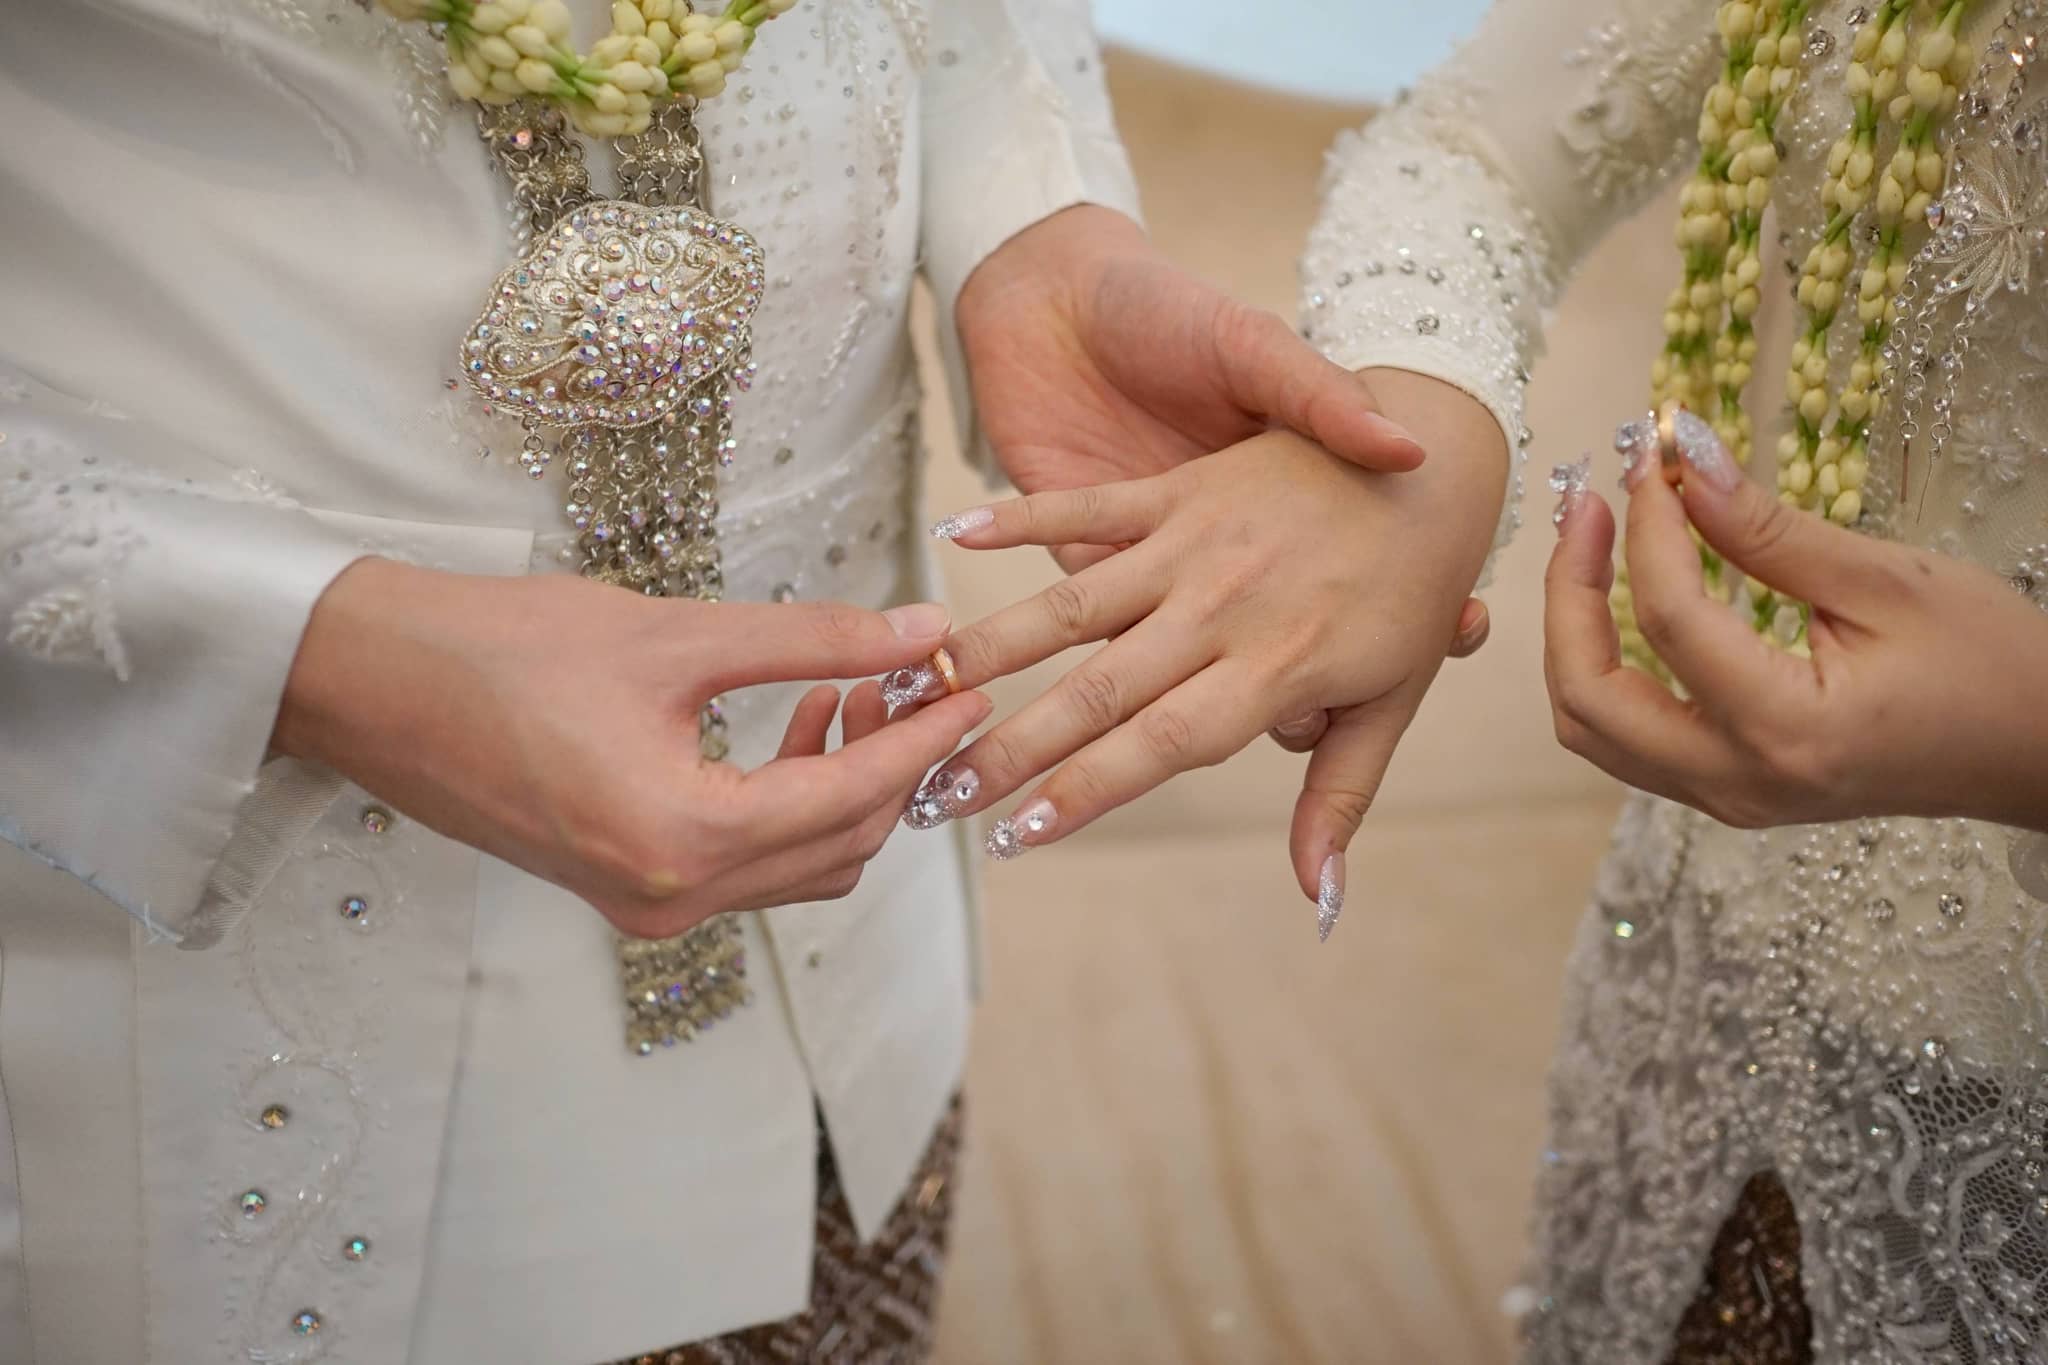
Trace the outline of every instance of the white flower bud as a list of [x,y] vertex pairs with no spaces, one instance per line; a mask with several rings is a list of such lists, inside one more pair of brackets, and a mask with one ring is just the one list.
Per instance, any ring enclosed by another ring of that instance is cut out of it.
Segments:
[[448,77],[451,88],[458,97],[467,100],[476,100],[481,98],[486,86],[470,69],[466,64],[451,63],[448,70]]
[[1798,410],[1801,416],[1812,426],[1817,426],[1824,420],[1829,406],[1825,390],[1818,388],[1812,388],[1807,390],[1800,400]]
[[626,111],[628,104],[625,92],[607,81],[596,85],[590,96],[590,101],[599,113],[610,114],[621,114]]
[[640,0],[640,7],[649,25],[650,31],[655,21],[667,21],[674,12],[675,0]]
[[736,21],[729,20],[718,25],[713,34],[721,53],[739,52],[745,48],[750,38],[750,31],[747,26]]
[[575,120],[579,128],[590,136],[602,138],[619,137],[628,135],[629,121],[624,113],[608,113],[592,110],[580,105],[572,107],[580,111]]
[[1907,39],[1905,24],[1902,18],[1888,27],[1879,43],[1878,52],[1878,60],[1883,65],[1896,67],[1903,59],[1906,51]]
[[1863,486],[1867,476],[1867,461],[1864,455],[1853,451],[1840,462],[1839,478],[1842,488],[1849,490],[1858,490]]
[[633,41],[631,37],[619,34],[612,34],[600,40],[592,47],[588,61],[589,65],[601,71],[629,58]]
[[716,56],[717,48],[715,40],[707,32],[693,31],[684,33],[677,41],[676,48],[691,66],[710,61]]
[[475,45],[475,49],[494,70],[511,71],[521,59],[519,51],[503,37],[494,35],[480,38]]
[[1743,289],[1731,300],[1730,307],[1731,313],[1737,318],[1746,321],[1754,316],[1760,302],[1760,295],[1758,290],[1753,287]]
[[550,56],[553,50],[553,45],[543,30],[531,24],[519,24],[508,28],[502,36],[522,57],[532,59],[544,59]]
[[476,7],[469,20],[470,27],[480,34],[489,35],[499,34],[517,21],[504,4],[486,3]]
[[555,74],[550,64],[536,59],[529,58],[520,62],[513,73],[524,88],[535,94],[545,94],[555,86]]
[[642,36],[645,32],[645,20],[639,9],[629,0],[615,0],[611,7],[613,33],[630,37]]
[[1945,181],[1945,167],[1943,158],[1939,151],[1930,148],[1920,152],[1914,164],[1913,179],[1919,189],[1932,193],[1940,192]]
[[1848,68],[1845,78],[1845,88],[1852,99],[1862,99],[1869,94],[1872,83],[1871,75],[1867,67],[1861,63],[1854,63]]
[[1785,490],[1802,497],[1811,486],[1814,472],[1811,464],[1803,458],[1795,458],[1785,469]]
[[501,103],[523,96],[527,93],[511,70],[494,69],[487,84],[487,96],[494,97],[492,102]]
[[629,60],[615,65],[608,72],[608,80],[621,91],[626,93],[643,92],[653,87],[656,80],[655,73],[641,63]]
[[1829,519],[1845,527],[1854,525],[1860,518],[1862,507],[1860,491],[1853,489],[1843,491],[1834,498],[1828,512]]
[[570,39],[572,30],[572,17],[565,0],[539,0],[529,13],[528,22],[543,32],[552,43],[566,45]]
[[629,50],[629,60],[650,67],[658,66],[662,58],[662,50],[648,37],[643,35],[634,38]]

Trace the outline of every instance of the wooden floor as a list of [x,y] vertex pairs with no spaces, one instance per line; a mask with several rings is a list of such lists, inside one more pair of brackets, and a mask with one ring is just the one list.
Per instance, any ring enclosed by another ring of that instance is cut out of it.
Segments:
[[[944,1365],[1501,1362],[1511,1355],[1511,1333],[1496,1304],[1517,1273],[1563,954],[1619,797],[1615,788],[1553,745],[1540,675],[1540,572],[1548,551],[1548,500],[1539,487],[1493,589],[1494,639],[1480,658],[1448,668],[1411,733],[1350,864],[1350,907],[1328,946],[1287,871],[1283,838],[1302,762],[1265,745],[1182,783],[1039,856],[991,869],[985,888],[991,975],[969,1066],[970,1144],[938,1354]],[[1155,238],[1177,257],[1249,298],[1292,314],[1294,257],[1312,213],[1322,148],[1364,112],[1226,91],[1168,68],[1123,57],[1110,66]],[[1531,405],[1542,463],[1606,448],[1606,431],[1638,405],[1669,267],[1662,210],[1603,247],[1561,310],[1555,361],[1539,368]],[[971,619],[1050,580],[1044,560],[1021,553],[947,558],[955,619]],[[942,454],[931,505],[943,512],[978,500],[974,479]],[[1042,687],[1050,667],[995,690],[1005,709]]]

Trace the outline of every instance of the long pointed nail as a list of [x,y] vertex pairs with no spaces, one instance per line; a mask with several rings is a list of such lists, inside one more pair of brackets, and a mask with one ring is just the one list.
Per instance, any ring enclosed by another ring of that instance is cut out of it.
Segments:
[[930,777],[910,800],[902,817],[903,824],[915,831],[935,828],[967,814],[980,789],[980,779],[972,769],[963,767],[944,767]]
[[1019,857],[1043,841],[1056,822],[1056,812],[1050,802],[1043,798],[1034,798],[1005,818],[997,821],[990,829],[984,841],[985,852],[994,860],[1007,861]]
[[1573,463],[1554,465],[1548,479],[1548,487],[1560,497],[1552,516],[1553,524],[1561,534],[1566,521],[1587,492],[1590,481],[1591,457],[1589,453]]
[[892,710],[911,703],[940,695],[944,690],[944,684],[936,667],[927,660],[894,671],[881,679],[881,690],[886,705]]
[[994,521],[994,512],[991,507],[981,506],[964,510],[941,519],[930,527],[930,534],[937,539],[955,542],[962,536],[989,526]]
[[1319,942],[1326,942],[1334,928],[1343,908],[1346,870],[1342,854],[1332,852],[1323,862],[1320,872],[1317,898]]
[[1711,487],[1723,492],[1733,491],[1742,474],[1711,424],[1696,414],[1681,408],[1672,418],[1672,430],[1677,453],[1687,466]]
[[1405,427],[1376,411],[1368,411],[1363,418],[1363,423],[1376,439],[1389,445],[1405,448],[1418,459],[1426,458],[1426,448]]

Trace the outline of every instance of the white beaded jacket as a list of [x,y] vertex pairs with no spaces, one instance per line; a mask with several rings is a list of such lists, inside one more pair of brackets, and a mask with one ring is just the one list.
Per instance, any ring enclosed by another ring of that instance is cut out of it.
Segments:
[[[1751,1174],[1774,1171],[1796,1204],[1815,1359],[1831,1365],[2010,1365],[2048,1360],[2048,875],[2038,839],[1971,821],[1896,819],[1748,834],[1643,796],[1628,807],[1572,955],[1538,1186],[1525,1326],[1529,1360],[1590,1365],[1664,1361],[1722,1223]],[[1598,237],[1697,157],[1695,123],[1720,59],[1713,0],[1501,0],[1469,44],[1399,105],[1335,148],[1306,264],[1302,317],[1311,336],[1344,364],[1404,366],[1452,381],[1483,401],[1522,450],[1522,391],[1557,290]],[[1988,54],[1955,124],[1961,161],[1903,296],[1892,402],[1873,449],[1872,531],[1986,564],[2048,608],[2048,317],[2037,272],[2048,233],[2048,178],[2034,59],[2043,6],[1977,3],[1963,36]],[[1842,81],[1855,26],[1869,15],[1855,0],[1818,0],[1807,17],[1809,77],[1779,130],[1784,154],[1767,235],[1796,266],[1821,230],[1819,187],[1828,150],[1852,118]],[[1783,351],[1760,356],[1751,397],[1760,453],[1774,449]]]
[[[806,1298],[820,1114],[859,1228],[872,1232],[892,1207],[959,1080],[974,958],[963,849],[950,833],[895,839],[849,901],[743,917],[751,1003],[693,1042],[642,1059],[628,1054],[609,927],[570,895],[387,812],[331,774],[264,757],[277,701],[311,604],[340,569],[367,553],[482,574],[564,571],[562,488],[521,475],[518,427],[485,415],[455,378],[457,344],[512,250],[515,213],[467,113],[446,103],[433,40],[348,0],[87,0],[0,12],[0,678],[0,1360],[13,1365],[313,1361],[589,1365],[792,1314]],[[913,514],[918,452],[907,309],[921,267],[945,316],[970,270],[1017,229],[1076,201],[1136,210],[1081,0],[811,0],[764,33],[741,76],[702,115],[714,207],[762,242],[770,274],[720,516],[729,599],[836,598],[876,607],[926,590]],[[735,759],[765,759],[794,694],[771,688],[733,701]],[[605,6],[572,4],[583,30],[603,27]]]

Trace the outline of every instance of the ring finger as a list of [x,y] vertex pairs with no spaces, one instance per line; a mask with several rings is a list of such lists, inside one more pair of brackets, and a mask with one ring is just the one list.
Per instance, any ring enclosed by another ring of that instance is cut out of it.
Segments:
[[[1192,631],[1156,612],[1090,656],[1040,695],[947,762],[905,813],[906,823],[921,827],[975,812],[1006,797],[1036,776],[1120,725],[1209,663],[1213,653]],[[926,810],[928,794],[942,797],[937,810]],[[919,819],[921,811],[940,819]]]

